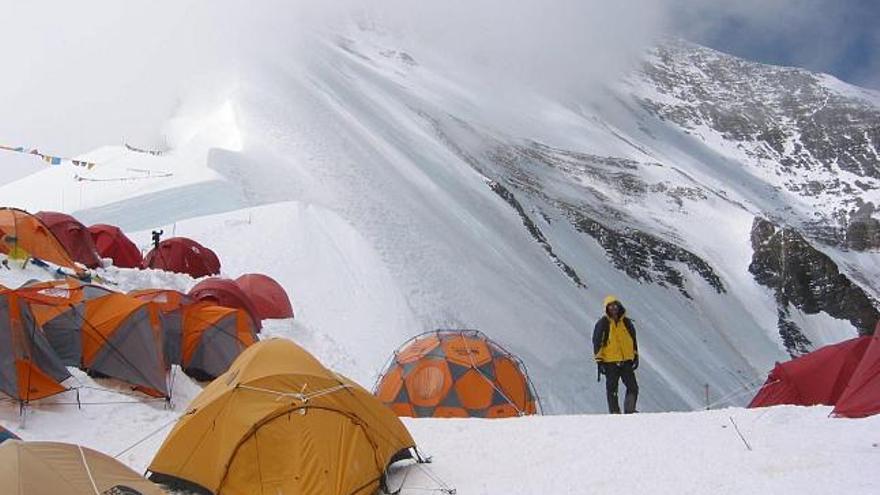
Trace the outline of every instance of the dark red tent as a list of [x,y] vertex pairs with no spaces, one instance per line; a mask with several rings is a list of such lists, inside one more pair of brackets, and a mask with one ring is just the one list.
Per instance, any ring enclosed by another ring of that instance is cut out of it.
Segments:
[[140,249],[123,233],[121,229],[115,226],[104,224],[97,224],[89,227],[88,229],[99,254],[103,258],[112,258],[114,266],[125,268],[139,268],[143,262],[143,258]]
[[784,404],[801,405],[835,405],[845,390],[868,347],[871,337],[859,337],[836,344],[826,346],[808,354],[784,363],[777,363],[764,385],[750,403],[748,407],[761,407]]
[[101,259],[93,242],[91,235],[86,227],[70,215],[58,212],[42,211],[35,214],[53,233],[74,260],[90,268],[95,268],[101,266]]
[[253,302],[238,285],[234,280],[215,277],[213,277],[202,281],[195,285],[189,292],[189,296],[198,301],[207,301],[217,305],[232,308],[237,308],[245,310],[254,322],[254,327],[258,330],[262,328],[261,319],[257,310]]
[[155,268],[180,273],[185,273],[196,278],[220,273],[220,262],[214,252],[195,241],[184,237],[174,237],[162,241],[147,254],[143,264],[143,268]]
[[276,281],[267,275],[259,274],[246,274],[239,277],[236,282],[244,293],[251,299],[260,318],[294,318],[294,313],[290,300],[284,288]]
[[833,412],[838,416],[851,417],[864,417],[880,413],[880,335],[875,331],[874,335],[869,337],[862,337],[870,342],[857,368],[853,374],[846,389],[840,397]]

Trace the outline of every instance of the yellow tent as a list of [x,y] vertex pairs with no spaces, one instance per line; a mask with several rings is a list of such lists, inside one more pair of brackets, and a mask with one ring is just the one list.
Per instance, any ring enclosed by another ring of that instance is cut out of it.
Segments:
[[37,495],[54,494],[77,495],[116,494],[160,495],[166,492],[120,462],[104,454],[78,445],[50,442],[25,442],[17,440],[9,440],[0,445],[0,485],[4,494],[13,495]]
[[415,442],[395,414],[359,385],[325,368],[318,360],[289,340],[271,338],[248,347],[225,373],[209,384],[193,402],[162,445],[149,468],[153,480],[218,495],[284,494],[315,495],[372,494],[380,485],[386,467],[392,462],[410,457]]

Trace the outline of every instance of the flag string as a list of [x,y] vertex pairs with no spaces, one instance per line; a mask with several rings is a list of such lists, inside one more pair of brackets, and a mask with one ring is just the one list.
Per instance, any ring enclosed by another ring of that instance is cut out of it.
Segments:
[[41,152],[36,148],[28,148],[21,146],[16,147],[0,144],[0,149],[11,152],[14,152],[31,155],[39,157],[43,161],[51,165],[61,165],[62,162],[70,162],[75,166],[85,168],[89,170],[96,166],[97,163],[47,154]]

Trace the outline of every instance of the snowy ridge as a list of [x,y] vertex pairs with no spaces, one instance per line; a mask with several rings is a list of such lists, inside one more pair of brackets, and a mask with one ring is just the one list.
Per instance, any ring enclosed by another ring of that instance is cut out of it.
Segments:
[[[658,80],[635,75],[590,103],[514,87],[490,96],[471,79],[443,74],[397,47],[389,35],[355,29],[310,40],[310,57],[289,66],[279,59],[244,78],[231,90],[212,99],[216,106],[184,105],[165,128],[169,152],[157,157],[111,145],[82,156],[100,163],[88,178],[107,179],[168,172],[174,175],[116,182],[81,181],[66,167],[49,169],[0,187],[3,203],[32,209],[64,209],[87,223],[109,222],[132,232],[144,248],[150,228],[192,237],[220,253],[226,275],[263,270],[289,289],[304,326],[336,342],[351,361],[354,377],[369,383],[398,344],[418,333],[440,327],[477,327],[524,359],[549,412],[602,412],[605,399],[590,388],[596,372],[589,355],[589,336],[606,293],[620,296],[640,329],[644,411],[687,410],[700,407],[706,383],[721,396],[755,386],[775,361],[788,358],[777,328],[778,311],[771,288],[760,286],[748,270],[751,260],[750,229],[756,216],[766,215],[797,225],[808,223],[802,214],[819,203],[782,188],[771,169],[755,165],[753,153],[708,121],[684,127],[643,104],[693,107],[688,88],[666,93]],[[815,347],[856,335],[849,322],[790,309],[791,316]],[[669,56],[679,65],[695,56],[694,75],[712,81],[707,67],[727,61],[726,56],[687,45],[673,45]],[[871,259],[820,246],[860,283],[871,284],[880,270]]]
[[[756,216],[797,229],[875,302],[880,295],[874,205],[880,204],[879,137],[861,128],[880,112],[879,95],[801,70],[760,66],[687,43],[669,42],[648,55],[644,66],[614,86],[598,89],[594,101],[462,75],[425,56],[403,50],[390,34],[354,28],[308,39],[305,59],[262,61],[229,89],[181,104],[162,130],[168,150],[160,156],[134,152],[112,142],[76,158],[99,163],[91,172],[65,166],[43,169],[0,154],[17,171],[0,179],[0,205],[71,212],[85,223],[117,223],[146,251],[152,229],[193,238],[219,254],[223,277],[258,271],[277,279],[289,293],[298,318],[266,322],[263,336],[293,339],[329,366],[370,388],[392,352],[409,337],[435,328],[476,327],[520,357],[527,366],[547,413],[566,415],[499,420],[404,420],[422,450],[435,458],[427,468],[394,468],[389,484],[410,494],[447,485],[467,494],[613,493],[874,493],[878,419],[829,419],[829,407],[703,410],[707,385],[713,407],[745,405],[774,363],[790,357],[779,332],[778,288],[761,285],[750,271],[756,253],[751,241]],[[72,371],[84,408],[76,408],[72,391],[32,404],[23,417],[12,402],[0,403],[0,423],[26,438],[78,442],[116,456],[137,470],[145,469],[171,424],[201,387],[175,371],[172,408],[130,393],[123,385]],[[640,414],[623,418],[603,415],[606,400],[591,355],[590,335],[605,294],[619,295],[640,332]],[[814,347],[856,336],[851,322],[789,305],[785,316]],[[117,291],[156,286],[187,291],[198,280],[156,270],[107,269],[97,270]],[[49,273],[33,267],[0,269],[0,284],[12,287]],[[817,149],[816,143],[846,135],[848,141]],[[816,131],[804,110],[824,118]]]

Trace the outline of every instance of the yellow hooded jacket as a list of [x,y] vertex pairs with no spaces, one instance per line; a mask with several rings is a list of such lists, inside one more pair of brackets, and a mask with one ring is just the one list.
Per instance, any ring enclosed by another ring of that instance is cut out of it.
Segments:
[[[608,295],[603,302],[603,310],[605,314],[597,323],[594,329],[593,338],[594,354],[598,362],[612,363],[634,360],[638,353],[638,349],[635,329],[630,319],[625,316],[625,309],[617,297]],[[613,303],[618,303],[622,309],[618,319],[614,320],[608,316],[606,308]]]

